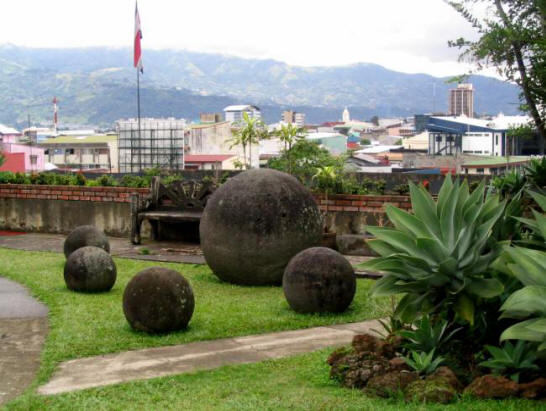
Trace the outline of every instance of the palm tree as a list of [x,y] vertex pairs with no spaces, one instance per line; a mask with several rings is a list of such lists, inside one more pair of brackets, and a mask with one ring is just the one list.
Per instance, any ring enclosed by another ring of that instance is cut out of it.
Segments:
[[291,123],[287,124],[283,124],[280,129],[275,131],[274,134],[279,137],[280,141],[284,143],[284,149],[287,154],[288,164],[288,172],[291,173],[292,171],[292,159],[290,154],[293,144],[299,140],[304,138],[304,129],[296,127]]
[[243,122],[239,124],[240,126],[236,130],[232,139],[231,140],[232,144],[230,148],[236,145],[241,145],[243,149],[244,165],[247,170],[249,167],[248,160],[246,154],[246,147],[249,147],[250,164],[252,160],[252,144],[258,144],[260,137],[264,137],[266,132],[264,123],[259,118],[250,118],[247,112],[243,112]]

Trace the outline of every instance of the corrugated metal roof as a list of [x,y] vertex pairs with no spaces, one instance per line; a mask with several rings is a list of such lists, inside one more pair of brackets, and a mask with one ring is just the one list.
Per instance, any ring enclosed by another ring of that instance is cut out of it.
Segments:
[[118,140],[118,136],[114,134],[115,135],[103,135],[81,136],[61,136],[47,139],[39,143],[42,145],[67,144],[80,144],[99,143],[103,143],[114,142]]

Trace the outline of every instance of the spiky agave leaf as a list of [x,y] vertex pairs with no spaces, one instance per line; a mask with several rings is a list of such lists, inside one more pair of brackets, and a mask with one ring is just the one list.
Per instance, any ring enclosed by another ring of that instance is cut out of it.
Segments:
[[375,285],[374,292],[382,294],[406,293],[397,310],[398,314],[413,321],[411,317],[443,305],[451,307],[463,318],[472,323],[474,314],[473,296],[491,298],[503,292],[502,282],[485,275],[489,266],[497,257],[501,250],[497,247],[489,248],[488,243],[493,227],[503,213],[505,205],[497,196],[489,195],[484,198],[485,182],[470,194],[467,182],[454,182],[449,175],[445,179],[436,201],[424,188],[409,182],[413,213],[409,213],[391,205],[386,206],[386,213],[395,228],[370,227],[366,230],[376,237],[367,243],[382,256],[362,264],[363,268],[384,272],[386,276]]

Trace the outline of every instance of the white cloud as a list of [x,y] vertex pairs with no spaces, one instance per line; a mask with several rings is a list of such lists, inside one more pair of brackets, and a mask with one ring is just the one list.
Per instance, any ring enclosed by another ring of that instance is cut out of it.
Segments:
[[[462,36],[473,36],[472,29],[466,21],[441,0],[314,0],[279,0],[275,1],[237,0],[228,1],[214,0],[196,2],[169,0],[140,0],[139,5],[143,31],[143,48],[182,48],[203,52],[217,52],[251,58],[271,58],[299,65],[341,65],[359,62],[377,63],[396,70],[408,72],[422,72],[438,75],[461,74],[468,67],[457,63],[457,51],[447,48],[447,40]],[[0,39],[5,42],[35,47],[80,47],[101,45],[130,47],[132,43],[134,0],[55,0],[43,1],[19,0],[0,2]]]

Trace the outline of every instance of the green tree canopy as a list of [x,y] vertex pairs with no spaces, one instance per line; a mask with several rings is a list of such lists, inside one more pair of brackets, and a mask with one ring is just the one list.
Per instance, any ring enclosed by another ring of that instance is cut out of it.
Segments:
[[[495,67],[503,77],[518,84],[521,90],[522,109],[530,114],[542,138],[546,139],[546,129],[545,125],[546,111],[546,0],[445,0],[477,30],[480,35],[478,40],[472,41],[462,38],[449,42],[450,46],[462,49],[461,59],[469,59],[477,64],[478,69],[485,67]],[[477,12],[472,8],[476,4],[486,5],[487,13]]]

